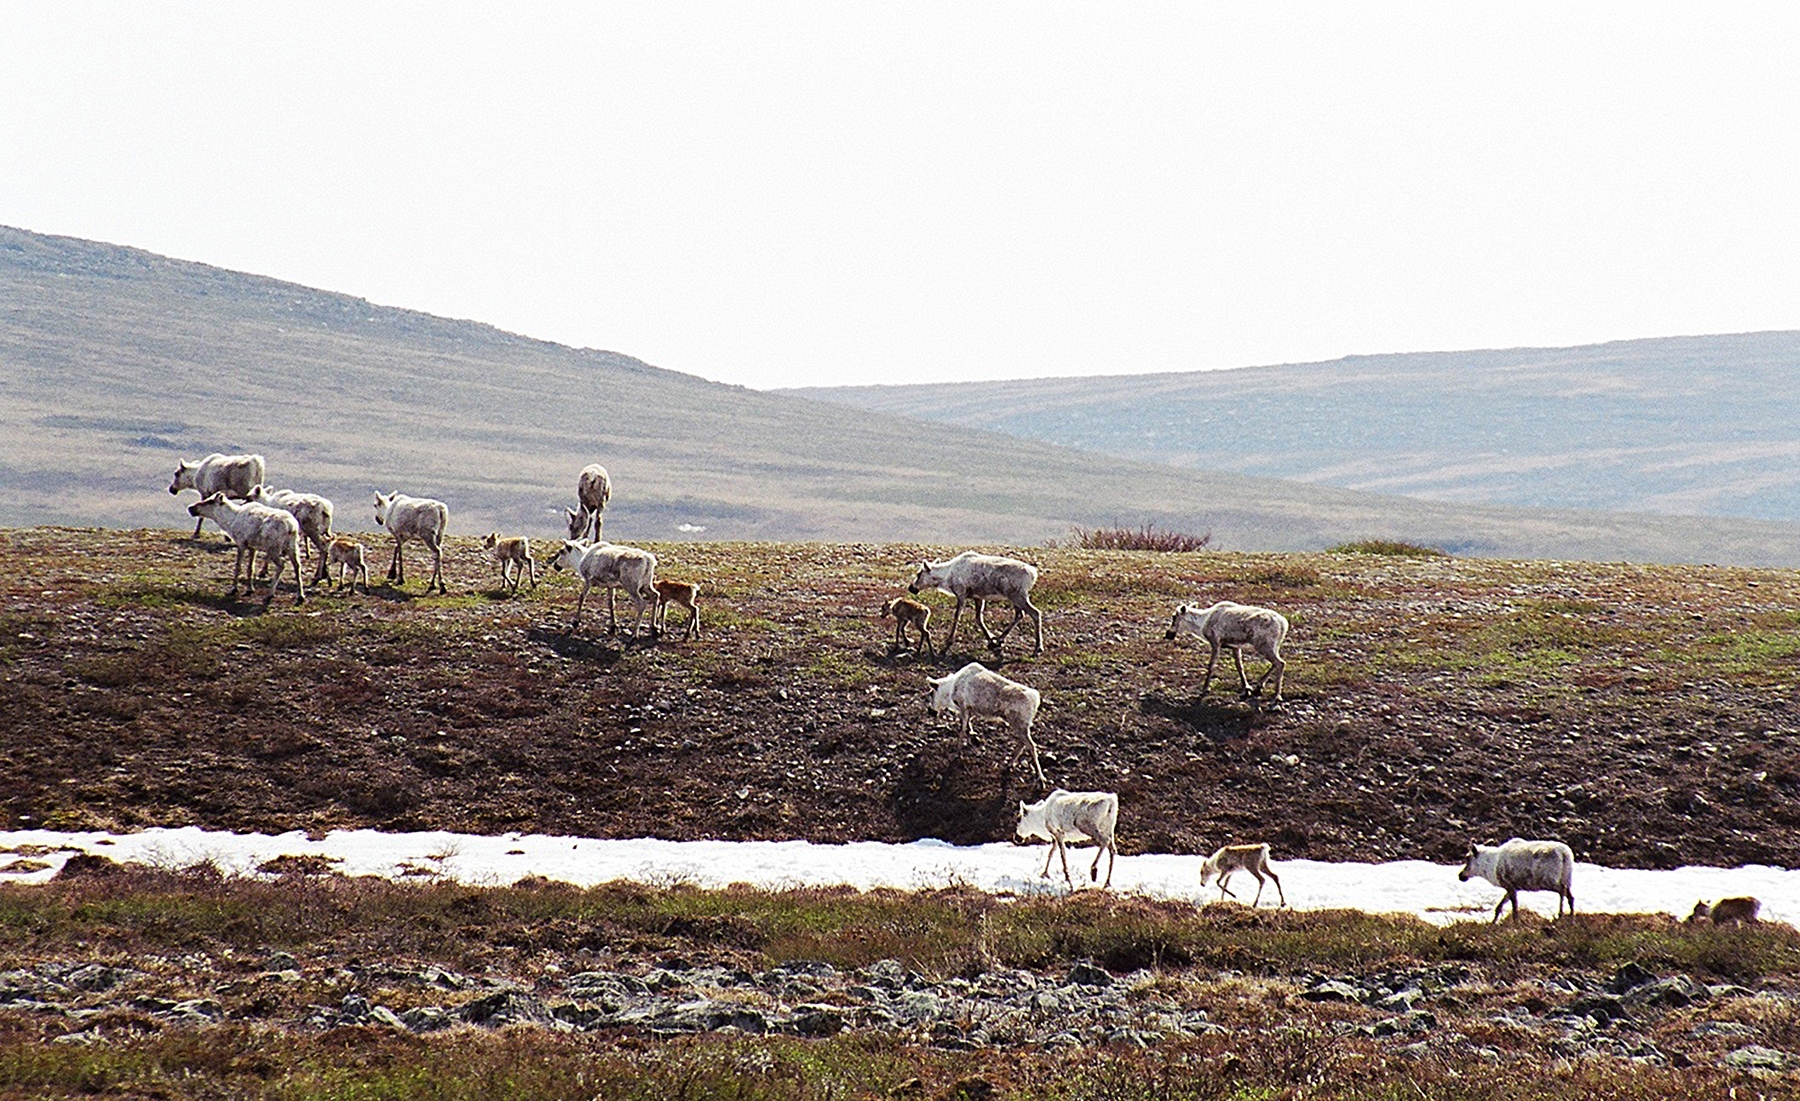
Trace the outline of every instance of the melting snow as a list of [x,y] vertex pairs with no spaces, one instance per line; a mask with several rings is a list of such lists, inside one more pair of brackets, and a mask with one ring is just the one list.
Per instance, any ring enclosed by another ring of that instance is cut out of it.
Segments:
[[[474,885],[506,885],[531,875],[587,886],[617,880],[716,888],[739,882],[765,888],[839,885],[917,889],[964,885],[1001,895],[1064,892],[1060,868],[1047,881],[1039,878],[1048,847],[999,843],[962,847],[928,839],[907,844],[621,840],[518,834],[491,836],[442,832],[392,833],[370,830],[333,831],[316,841],[299,832],[276,835],[240,834],[189,827],[118,834],[37,830],[0,832],[0,854],[29,846],[92,852],[119,861],[178,867],[210,861],[225,872],[252,873],[264,862],[283,855],[325,857],[342,873],[396,878],[433,876]],[[1501,891],[1483,880],[1458,883],[1457,867],[1414,860],[1371,864],[1276,860],[1289,905],[1301,909],[1347,908],[1379,913],[1409,913],[1437,923],[1488,917]],[[1577,863],[1574,884],[1575,900],[1584,912],[1669,913],[1683,917],[1697,900],[1752,894],[1762,900],[1765,919],[1800,923],[1800,871],[1761,866],[1643,871]],[[1112,889],[1153,898],[1206,901],[1218,898],[1216,890],[1198,888],[1199,856],[1150,854],[1119,858]],[[46,882],[70,854],[62,850],[40,858],[51,866],[25,874],[0,871],[0,882]],[[1556,912],[1553,893],[1522,894],[1522,906],[1546,915]],[[1093,850],[1071,850],[1070,871],[1083,883]],[[1240,871],[1230,887],[1246,903],[1256,891],[1255,880]],[[1277,893],[1270,883],[1262,902],[1272,906]]]

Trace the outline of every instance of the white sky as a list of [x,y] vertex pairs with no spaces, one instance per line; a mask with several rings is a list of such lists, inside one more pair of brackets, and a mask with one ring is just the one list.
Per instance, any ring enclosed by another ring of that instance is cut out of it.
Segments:
[[1800,327],[1800,5],[1788,3],[1385,3],[1011,2],[459,3],[0,2],[0,223],[124,244],[643,358],[661,366],[755,387],[1196,369],[1428,348],[1567,344],[1639,336]]

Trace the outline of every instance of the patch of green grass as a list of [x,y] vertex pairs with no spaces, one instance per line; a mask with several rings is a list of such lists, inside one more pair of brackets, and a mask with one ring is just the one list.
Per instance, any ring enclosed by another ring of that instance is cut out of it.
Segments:
[[233,625],[233,631],[241,639],[276,649],[297,649],[333,642],[344,636],[346,630],[341,620],[335,616],[317,612],[293,611],[271,611],[261,615],[238,620]]
[[879,667],[873,665],[858,651],[845,650],[841,647],[816,646],[807,648],[805,659],[799,665],[799,672],[809,680],[817,680],[840,686],[860,686],[873,683],[879,678]]
[[1493,687],[1522,681],[1565,681],[1580,665],[1596,663],[1613,664],[1609,655],[1631,641],[1631,633],[1584,610],[1584,602],[1551,601],[1527,605],[1479,620],[1422,622],[1409,626],[1406,643],[1385,648],[1371,658],[1378,667],[1415,670],[1434,669],[1474,674],[1476,684]]
[[1402,541],[1386,540],[1366,540],[1335,545],[1327,549],[1327,553],[1376,555],[1394,557],[1450,557],[1447,553],[1439,549]]
[[1800,665],[1800,631],[1747,628],[1739,631],[1701,636],[1693,644],[1678,650],[1665,650],[1661,655],[1663,660],[1700,667],[1709,675],[1725,674],[1758,684],[1791,684]]
[[197,607],[225,610],[233,608],[238,602],[226,595],[212,579],[199,577],[192,573],[177,573],[167,570],[146,570],[127,575],[101,586],[92,598],[100,607],[170,610],[180,610]]

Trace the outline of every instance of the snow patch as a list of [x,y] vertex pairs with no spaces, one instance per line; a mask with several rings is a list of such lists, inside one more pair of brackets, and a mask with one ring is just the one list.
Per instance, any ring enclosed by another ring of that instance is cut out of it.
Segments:
[[[0,854],[30,846],[48,867],[20,873],[0,872],[0,883],[48,882],[74,850],[167,868],[210,862],[227,873],[252,874],[265,862],[283,856],[323,858],[341,873],[402,879],[435,876],[471,885],[502,886],[533,875],[585,887],[616,880],[719,888],[738,883],[769,889],[845,885],[864,890],[883,887],[911,890],[961,885],[997,894],[1059,894],[1066,891],[1058,865],[1048,880],[1039,878],[1048,847],[996,843],[964,847],[929,838],[908,844],[625,840],[512,833],[494,836],[434,831],[395,834],[372,830],[336,830],[315,841],[299,831],[279,835],[243,834],[187,827],[122,834],[36,830],[0,832]],[[1369,864],[1277,859],[1274,864],[1291,907],[1308,910],[1347,908],[1376,913],[1407,913],[1438,924],[1489,917],[1500,891],[1483,880],[1457,881],[1458,866],[1411,860]],[[1582,912],[1661,913],[1685,916],[1696,900],[1749,894],[1762,899],[1764,919],[1800,923],[1800,871],[1756,865],[1737,868],[1686,867],[1662,872],[1576,864],[1574,894]],[[1199,888],[1200,855],[1148,854],[1119,858],[1113,890],[1159,899],[1205,902],[1219,898],[1216,888]],[[1541,892],[1521,895],[1522,907],[1554,915],[1555,895]],[[1255,879],[1239,872],[1230,887],[1244,903],[1255,897]],[[1083,884],[1092,849],[1072,850],[1070,869]],[[1270,883],[1262,904],[1272,906],[1277,892]]]

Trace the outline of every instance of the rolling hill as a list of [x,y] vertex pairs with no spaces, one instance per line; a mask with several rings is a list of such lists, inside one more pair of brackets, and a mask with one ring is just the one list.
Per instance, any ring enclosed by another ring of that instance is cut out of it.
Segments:
[[1453,502],[1788,520],[1800,514],[1800,419],[1791,381],[1800,365],[1800,331],[1622,341],[1584,347],[1357,356],[1331,362],[1233,370],[932,385],[808,389],[794,392],[867,409],[992,430],[1131,459]]
[[1398,538],[1480,555],[1767,564],[1800,561],[1800,532],[1784,523],[1494,507],[1420,500],[1118,458],[960,425],[942,425],[795,396],[712,383],[611,352],[580,349],[115,245],[0,229],[0,525],[183,526],[186,505],[165,493],[178,458],[253,449],[267,455],[271,482],[326,494],[339,502],[340,528],[372,528],[369,494],[376,488],[436,496],[452,504],[451,531],[467,534],[494,528],[553,535],[582,464],[604,461],[617,486],[606,532],[617,539],[691,538],[1030,544],[1067,535],[1071,526],[1150,522],[1167,529],[1213,532],[1222,549],[1309,549],[1366,537]]

